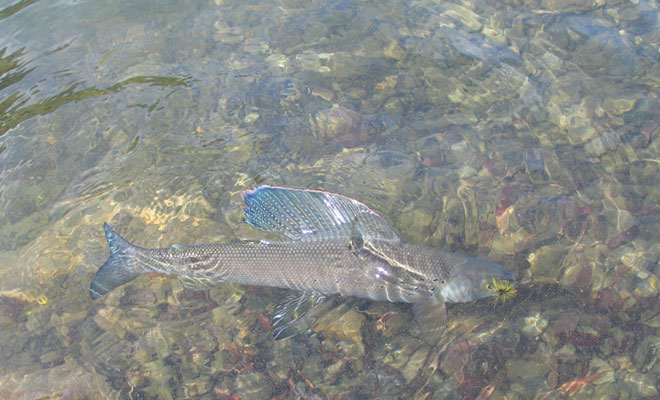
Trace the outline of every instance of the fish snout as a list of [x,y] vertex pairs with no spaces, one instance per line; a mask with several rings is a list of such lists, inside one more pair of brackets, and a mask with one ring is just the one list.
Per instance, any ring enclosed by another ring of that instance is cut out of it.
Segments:
[[446,286],[441,290],[441,294],[446,301],[455,303],[462,302],[470,302],[495,295],[491,288],[491,283],[495,281],[515,281],[515,275],[497,263],[487,260],[474,258],[470,258],[468,262],[461,268],[457,268],[454,274],[448,281]]

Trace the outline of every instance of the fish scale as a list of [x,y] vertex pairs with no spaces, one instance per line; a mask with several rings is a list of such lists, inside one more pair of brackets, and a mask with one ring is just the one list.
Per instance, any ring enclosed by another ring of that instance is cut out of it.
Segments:
[[[395,278],[406,271],[389,268],[384,274],[388,266],[383,262],[376,262],[369,264],[366,269],[350,249],[346,240],[327,240],[308,243],[293,243],[284,241],[236,243],[197,246],[189,248],[179,248],[149,249],[138,256],[140,265],[146,270],[166,273],[171,270],[184,271],[186,276],[192,280],[221,282],[225,281],[243,284],[277,287],[306,291],[314,291],[326,295],[339,294],[369,298],[380,301],[398,301],[409,302],[420,301],[431,298],[434,287],[431,281],[427,284],[423,280],[408,286],[409,278],[405,281]],[[432,266],[441,261],[428,259],[420,262],[425,262],[433,269],[442,270],[440,265]],[[264,264],[264,259],[273,260]],[[413,286],[418,289],[413,291],[409,287]],[[418,257],[425,255],[417,253]],[[380,273],[383,277],[376,277]]]

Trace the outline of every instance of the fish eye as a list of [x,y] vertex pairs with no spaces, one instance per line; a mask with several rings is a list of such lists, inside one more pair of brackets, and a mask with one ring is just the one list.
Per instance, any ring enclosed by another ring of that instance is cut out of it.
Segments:
[[364,241],[361,235],[354,236],[356,237],[351,238],[350,245],[351,245],[353,249],[360,250],[361,250],[364,244]]

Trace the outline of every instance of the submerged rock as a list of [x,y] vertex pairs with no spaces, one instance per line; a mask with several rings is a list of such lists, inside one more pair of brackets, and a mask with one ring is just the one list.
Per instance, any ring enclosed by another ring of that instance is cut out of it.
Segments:
[[335,104],[329,109],[321,110],[309,115],[309,121],[313,135],[317,138],[329,140],[347,147],[355,147],[369,142],[375,138],[377,134],[376,129],[370,124],[368,119],[353,111]]
[[271,385],[267,377],[257,372],[249,372],[238,375],[234,383],[235,387],[234,394],[240,398],[260,400],[269,400],[272,394]]
[[365,319],[364,315],[352,309],[346,310],[345,306],[339,306],[319,318],[313,329],[322,333],[326,336],[339,340],[343,340],[354,343],[358,343],[362,342],[362,329]]

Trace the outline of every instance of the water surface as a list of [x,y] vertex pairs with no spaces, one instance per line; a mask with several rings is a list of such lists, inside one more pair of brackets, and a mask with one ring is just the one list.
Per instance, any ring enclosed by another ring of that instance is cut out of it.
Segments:
[[[0,353],[0,393],[3,398],[240,398],[244,399],[351,398],[555,398],[571,395],[581,398],[658,398],[660,328],[658,227],[660,212],[659,26],[657,1],[495,0],[471,1],[215,1],[200,2],[23,1],[3,4],[0,13]],[[89,282],[108,254],[101,224],[107,221],[129,240],[146,247],[218,242],[261,235],[243,223],[240,192],[263,184],[322,189],[357,198],[379,212],[407,240],[497,261],[519,276],[519,294],[512,302],[495,307],[485,302],[450,307],[447,334],[436,344],[423,343],[407,306],[338,299],[310,332],[286,341],[273,341],[268,319],[284,291],[227,284],[206,290],[188,291],[174,278],[142,277],[96,301],[89,300]]]

